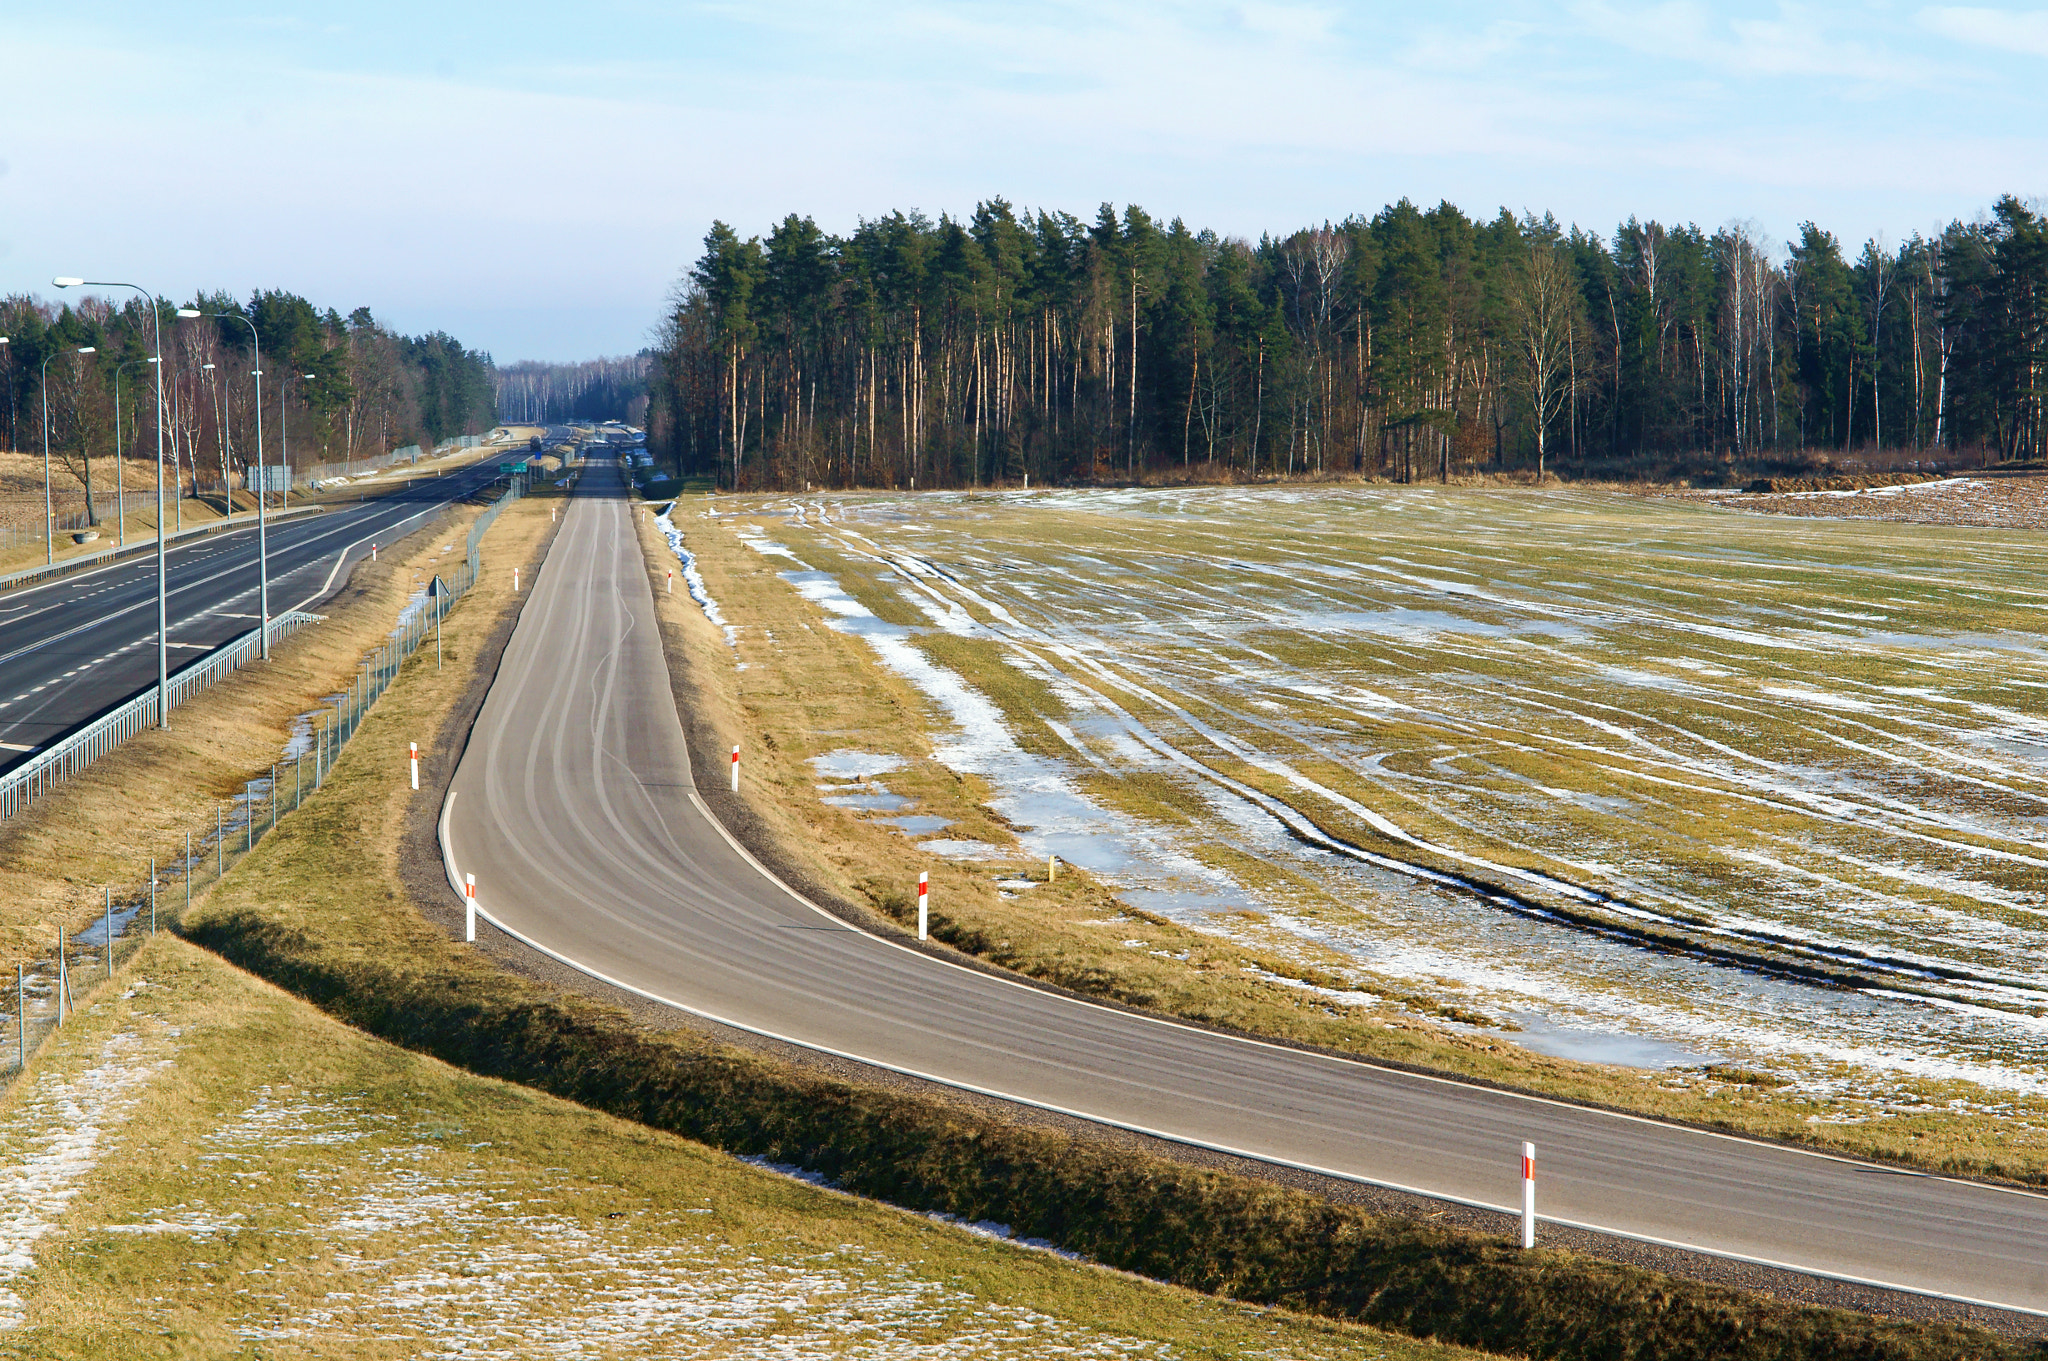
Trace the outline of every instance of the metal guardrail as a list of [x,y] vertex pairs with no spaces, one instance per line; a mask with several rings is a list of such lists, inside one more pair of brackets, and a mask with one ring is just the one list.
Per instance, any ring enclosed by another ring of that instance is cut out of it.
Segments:
[[[182,857],[149,863],[147,877],[138,888],[107,889],[103,907],[86,931],[58,935],[56,954],[19,970],[11,1008],[0,988],[0,1082],[19,1076],[40,1047],[97,987],[113,980],[119,967],[156,932],[159,914],[175,922],[200,888],[218,881],[318,789],[375,699],[396,679],[404,660],[422,646],[457,600],[473,585],[480,568],[479,539],[503,507],[523,494],[524,481],[514,478],[506,495],[493,504],[471,529],[467,555],[445,590],[407,611],[391,637],[366,656],[355,684],[321,719],[301,751],[270,768],[269,778],[250,781],[233,803],[217,805],[215,818],[188,835]],[[218,655],[180,672],[180,680],[218,664]],[[317,616],[304,616],[291,626],[296,629]],[[111,713],[94,728],[118,718]]]
[[[0,820],[12,816],[62,781],[77,774],[124,741],[157,724],[158,693],[154,686],[0,777]],[[171,704],[176,707],[262,654],[261,629],[250,631],[169,677]],[[268,627],[273,644],[325,616],[293,610],[271,620]]]
[[[124,741],[156,725],[158,696],[154,686],[0,777],[0,820],[13,816],[62,781],[77,774]],[[492,504],[470,528],[463,565],[447,585],[450,592],[415,613],[401,629],[397,640],[374,656],[373,676],[395,675],[398,663],[417,645],[424,632],[474,582],[480,563],[478,542],[503,508],[524,493],[525,478],[511,477],[507,493]],[[169,677],[170,700],[173,709],[262,654],[261,630],[252,630]],[[268,626],[273,644],[325,616],[293,610],[270,621]],[[364,706],[389,681],[373,681]]]

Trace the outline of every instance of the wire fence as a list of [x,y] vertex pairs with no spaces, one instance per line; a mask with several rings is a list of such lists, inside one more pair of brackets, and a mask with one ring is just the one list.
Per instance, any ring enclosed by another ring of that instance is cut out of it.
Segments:
[[[0,776],[0,821],[15,815],[63,781],[76,775],[120,744],[157,724],[158,693],[153,687]],[[170,702],[173,709],[263,654],[261,628],[248,632],[169,677]],[[268,626],[272,644],[325,616],[293,610],[270,621]],[[523,493],[524,479],[513,478],[509,494],[486,511],[477,524],[488,525],[504,502]],[[473,530],[463,570],[473,573],[478,530]]]
[[431,590],[407,606],[391,636],[366,656],[348,690],[292,739],[282,760],[230,802],[216,804],[211,821],[187,832],[181,856],[164,863],[152,858],[141,885],[105,889],[102,910],[84,929],[55,935],[53,955],[32,965],[19,965],[12,1008],[0,1015],[0,1081],[17,1077],[44,1042],[65,1024],[82,999],[110,979],[160,925],[174,923],[202,891],[216,883],[321,786],[372,705],[396,679],[403,662],[431,638],[438,638],[441,620],[474,584],[480,569],[479,543],[499,513],[524,493],[523,480],[514,477],[506,494],[493,503],[470,528],[465,559],[442,590]]

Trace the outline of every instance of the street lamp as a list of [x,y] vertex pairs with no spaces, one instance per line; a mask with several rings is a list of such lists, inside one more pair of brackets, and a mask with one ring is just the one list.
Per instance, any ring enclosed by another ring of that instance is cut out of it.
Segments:
[[[257,513],[259,536],[259,607],[261,654],[262,660],[270,660],[270,645],[267,566],[267,543],[265,521],[265,489],[263,485],[263,443],[260,338],[251,319],[239,312],[209,314],[216,318],[232,318],[241,320],[250,328],[255,364],[256,442],[255,452]],[[180,309],[179,315],[183,316],[193,309]],[[226,503],[231,516],[232,502],[229,498]]]
[[[50,426],[47,386],[47,368],[49,361],[58,352],[54,350],[45,356],[41,366],[41,393],[43,424],[43,453],[45,492],[46,566],[54,563],[54,515],[51,485]],[[76,352],[80,354],[95,353],[95,347],[78,347]],[[88,494],[88,519],[91,511],[90,498]]]
[[51,282],[59,289],[81,286],[129,288],[148,299],[151,308],[156,352],[157,520],[157,562],[158,574],[157,611],[157,633],[159,666],[158,717],[159,728],[169,728],[170,694],[168,682],[168,648],[166,615],[167,579],[163,484],[164,422],[163,365],[161,361],[161,307],[155,295],[137,285],[59,276]]

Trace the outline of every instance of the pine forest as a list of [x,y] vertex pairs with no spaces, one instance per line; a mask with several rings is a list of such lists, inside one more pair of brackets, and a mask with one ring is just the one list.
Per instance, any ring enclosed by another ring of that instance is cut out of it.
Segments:
[[1609,237],[1504,210],[1490,221],[1401,201],[1375,214],[1249,242],[1105,204],[1092,221],[988,200],[963,221],[895,211],[836,238],[796,214],[753,240],[718,222],[671,300],[648,383],[650,445],[679,472],[731,487],[966,486],[1041,480],[1356,474],[1410,481],[1482,474],[1715,477],[1810,466],[1970,466],[2039,461],[2048,450],[2041,377],[2048,306],[2048,218],[2009,196],[1978,220],[1855,251],[1813,222],[1781,244],[1742,224],[1714,231],[1630,219]]

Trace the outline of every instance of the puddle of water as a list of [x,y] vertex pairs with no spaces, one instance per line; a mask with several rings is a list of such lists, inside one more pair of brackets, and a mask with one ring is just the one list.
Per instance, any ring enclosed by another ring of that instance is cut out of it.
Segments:
[[850,780],[872,777],[901,769],[906,763],[902,758],[883,754],[870,753],[849,749],[841,749],[808,759],[819,776]]
[[947,858],[981,860],[1013,860],[1016,854],[1013,850],[977,840],[959,839],[942,839],[918,842],[916,848]]
[[839,795],[826,797],[821,801],[828,806],[876,811],[894,811],[911,806],[915,801],[905,796],[884,792],[878,793]]
[[[80,930],[67,938],[66,946],[104,948],[109,936],[109,921],[105,914],[94,918],[90,926]],[[147,895],[139,900],[125,904],[116,902],[111,913],[111,936],[118,940],[127,933],[128,926],[138,915],[147,912]],[[158,888],[160,895],[168,892],[168,880]]]
[[953,824],[952,820],[932,815],[913,815],[902,817],[872,819],[876,823],[895,827],[905,834],[914,837],[938,831]]
[[1559,1026],[1535,1013],[1514,1012],[1510,1016],[1523,1028],[1506,1036],[1510,1041],[1540,1053],[1576,1060],[1639,1068],[1697,1067],[1713,1061],[1714,1056],[1691,1051],[1677,1044],[1645,1036]]

